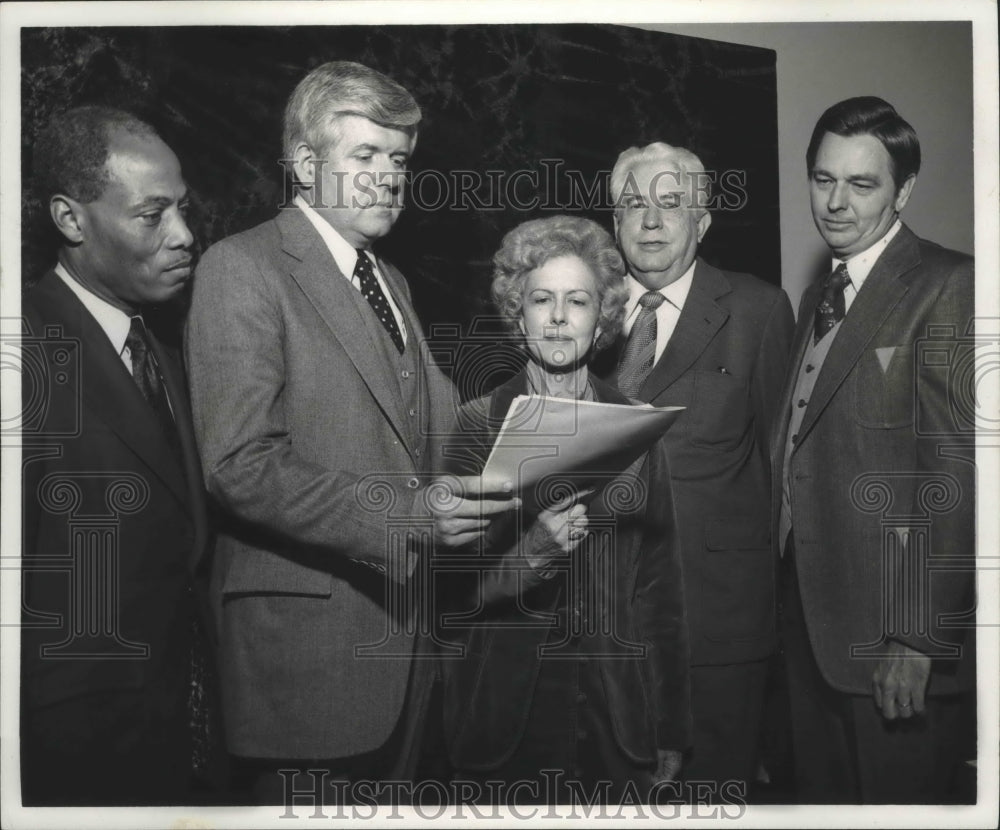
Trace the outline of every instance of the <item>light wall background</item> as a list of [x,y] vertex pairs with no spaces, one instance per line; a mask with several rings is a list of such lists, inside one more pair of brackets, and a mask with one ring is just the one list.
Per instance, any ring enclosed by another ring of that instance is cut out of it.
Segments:
[[782,282],[796,309],[804,287],[828,266],[828,253],[812,222],[808,199],[805,152],[814,123],[828,106],[847,97],[875,94],[891,103],[915,128],[922,146],[922,166],[914,192],[902,218],[918,235],[966,253],[973,254],[973,101],[972,28],[969,22],[868,22],[864,23],[797,23],[651,24],[642,28],[774,49],[777,55],[777,78]]

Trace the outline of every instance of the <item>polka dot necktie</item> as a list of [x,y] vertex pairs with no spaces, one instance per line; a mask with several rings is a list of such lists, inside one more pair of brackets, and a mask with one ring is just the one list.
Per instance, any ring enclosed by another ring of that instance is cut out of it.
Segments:
[[379,284],[371,262],[366,252],[362,249],[357,249],[357,260],[354,271],[354,276],[358,281],[361,292],[367,300],[377,317],[388,333],[400,355],[404,352],[405,345],[398,324],[386,297]]
[[841,263],[824,281],[820,302],[816,309],[814,324],[814,343],[818,343],[837,323],[843,319],[846,313],[844,290],[851,280],[845,263]]
[[656,309],[665,301],[665,297],[657,291],[648,291],[638,300],[642,309],[634,323],[622,353],[618,371],[618,389],[625,395],[632,398],[638,398],[640,389],[653,366],[654,361],[657,333]]

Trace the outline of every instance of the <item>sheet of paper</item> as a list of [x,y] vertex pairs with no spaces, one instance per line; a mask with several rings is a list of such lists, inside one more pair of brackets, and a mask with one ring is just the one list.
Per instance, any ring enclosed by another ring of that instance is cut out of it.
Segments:
[[600,486],[624,471],[667,431],[684,408],[621,405],[522,395],[514,398],[483,471],[483,477],[509,479],[529,507],[547,506],[570,492],[590,486]]

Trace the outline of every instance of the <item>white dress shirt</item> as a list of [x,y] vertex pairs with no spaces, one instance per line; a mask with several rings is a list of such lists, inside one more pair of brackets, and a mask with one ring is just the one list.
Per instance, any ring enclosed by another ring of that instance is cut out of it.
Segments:
[[53,270],[77,297],[94,318],[109,340],[131,376],[132,372],[131,351],[125,344],[131,325],[131,317],[126,313],[95,294],[71,277],[63,265],[59,262]]
[[[675,329],[685,302],[691,287],[696,263],[692,262],[687,271],[678,279],[658,291],[666,300],[656,310],[657,334],[654,357],[654,365],[660,358]],[[626,280],[630,295],[626,305],[626,314],[622,332],[626,338],[642,310],[638,300],[649,291],[629,273]]]
[[854,255],[847,260],[832,258],[831,273],[842,263],[846,264],[851,282],[844,288],[845,314],[849,310],[862,286],[880,256],[902,226],[899,218],[882,238],[865,250]]
[[[360,282],[354,275],[358,254],[355,248],[348,242],[327,222],[319,215],[317,211],[309,206],[301,195],[296,195],[294,202],[318,232],[329,250],[339,270],[357,290],[361,291]],[[380,270],[374,257],[369,252],[368,257],[372,265],[373,271],[389,305],[405,344],[407,340],[407,332],[403,316],[395,301],[392,293]]]

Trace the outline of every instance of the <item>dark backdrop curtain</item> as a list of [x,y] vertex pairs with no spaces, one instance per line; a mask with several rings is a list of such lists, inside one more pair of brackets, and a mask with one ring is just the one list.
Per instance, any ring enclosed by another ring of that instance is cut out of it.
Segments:
[[54,111],[84,103],[104,103],[130,109],[154,124],[179,156],[194,200],[190,224],[199,249],[270,217],[285,196],[285,183],[280,162],[282,108],[295,84],[314,66],[333,59],[357,60],[387,73],[413,92],[425,114],[411,167],[414,182],[409,207],[379,251],[400,266],[410,280],[419,314],[442,348],[477,331],[488,349],[492,329],[479,318],[492,313],[488,298],[490,259],[504,233],[522,221],[552,212],[581,213],[612,229],[606,178],[620,150],[658,140],[691,148],[719,179],[712,225],[701,254],[714,264],[780,283],[775,64],[774,51],[617,26],[561,25],[65,28],[25,29],[22,33],[22,160],[24,179],[23,278],[31,282],[51,263],[53,246],[47,214],[31,195],[31,147],[39,131]]

